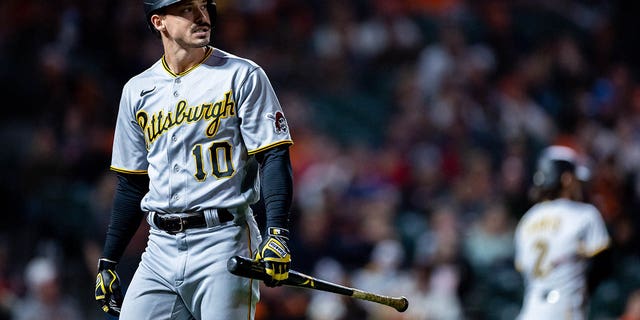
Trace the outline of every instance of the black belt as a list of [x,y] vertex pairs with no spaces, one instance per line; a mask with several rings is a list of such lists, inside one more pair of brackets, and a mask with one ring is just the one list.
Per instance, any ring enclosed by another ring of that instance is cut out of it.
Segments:
[[[153,218],[153,221],[157,228],[171,234],[174,234],[192,228],[201,228],[207,226],[205,215],[203,211],[200,211],[195,214],[183,217],[175,216],[168,216],[156,213]],[[227,209],[223,208],[221,209],[217,209],[218,218],[221,223],[232,221],[234,217],[232,213]]]

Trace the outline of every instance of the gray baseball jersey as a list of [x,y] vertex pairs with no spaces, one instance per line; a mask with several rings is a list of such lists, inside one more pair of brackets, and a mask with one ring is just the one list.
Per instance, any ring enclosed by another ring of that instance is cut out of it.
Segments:
[[[217,49],[208,48],[202,62],[180,74],[174,74],[162,59],[145,71],[134,77],[124,86],[115,131],[111,169],[118,172],[148,174],[150,179],[149,190],[141,202],[142,211],[152,212],[147,219],[151,226],[148,243],[137,270],[126,292],[120,318],[125,320],[164,319],[252,319],[259,296],[258,282],[232,275],[226,269],[227,259],[234,255],[251,256],[262,240],[249,205],[257,201],[260,193],[258,164],[253,155],[261,151],[278,145],[291,144],[292,140],[279,102],[264,71],[254,63]],[[201,210],[207,215],[207,228],[195,228],[172,234],[157,230],[152,215],[162,213],[180,215]],[[216,208],[229,208],[234,216],[233,221],[220,222]]]
[[585,273],[588,259],[608,247],[610,241],[605,224],[599,212],[593,205],[564,199],[557,199],[539,203],[532,207],[523,217],[517,227],[515,236],[516,254],[515,262],[517,268],[525,277],[526,287],[523,307],[518,319],[585,319],[584,305],[585,301],[586,285]]
[[145,71],[134,77],[124,86],[115,131],[111,168],[115,171],[134,173],[148,173],[150,180],[150,189],[140,205],[144,211],[172,212],[186,212],[219,207],[234,207],[256,202],[259,198],[258,165],[251,155],[279,144],[291,144],[292,140],[278,100],[264,71],[254,63],[217,49],[210,48],[202,63],[178,75],[171,72],[162,59]]

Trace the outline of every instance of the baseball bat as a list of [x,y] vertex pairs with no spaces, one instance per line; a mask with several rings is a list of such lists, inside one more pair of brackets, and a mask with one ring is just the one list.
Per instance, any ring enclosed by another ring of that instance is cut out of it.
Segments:
[[[404,297],[391,297],[348,287],[310,276],[294,270],[289,270],[289,277],[281,283],[284,285],[312,289],[334,293],[377,303],[395,308],[398,312],[404,312],[408,307],[408,300]],[[264,266],[261,262],[241,256],[233,256],[228,260],[227,265],[228,271],[235,275],[248,278],[263,280],[263,281],[269,277],[266,273]]]

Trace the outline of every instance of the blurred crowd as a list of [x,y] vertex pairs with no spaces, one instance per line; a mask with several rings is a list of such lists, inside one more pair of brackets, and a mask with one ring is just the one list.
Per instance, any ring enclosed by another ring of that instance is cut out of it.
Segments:
[[[602,283],[591,300],[591,319],[639,319],[640,262],[638,237],[640,198],[640,41],[639,4],[633,1],[559,0],[217,0],[219,17],[213,36],[215,46],[259,63],[267,72],[285,110],[295,144],[291,149],[295,183],[292,229],[293,268],[332,281],[388,295],[408,297],[411,306],[404,314],[387,307],[319,292],[285,287],[263,290],[257,320],[432,319],[514,319],[522,300],[522,280],[513,267],[513,230],[519,218],[531,204],[528,192],[537,153],[550,143],[571,146],[590,161],[593,175],[588,185],[589,200],[601,210],[613,239],[615,273]],[[0,194],[5,210],[0,221],[0,319],[105,319],[93,300],[93,283],[110,209],[116,177],[109,171],[112,136],[121,88],[127,80],[161,58],[161,44],[145,27],[141,1],[3,0],[0,4],[0,93],[8,99],[0,128],[2,179]],[[141,226],[118,269],[126,285],[145,245],[147,226]]]

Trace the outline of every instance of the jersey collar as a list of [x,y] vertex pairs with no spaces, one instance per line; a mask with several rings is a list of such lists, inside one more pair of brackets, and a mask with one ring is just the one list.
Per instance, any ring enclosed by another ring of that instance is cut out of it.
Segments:
[[164,54],[161,59],[162,65],[165,71],[169,73],[172,77],[178,77],[183,76],[190,72],[200,65],[209,58],[213,51],[213,47],[207,46],[205,54],[202,60],[190,68],[178,74],[174,73],[169,67],[167,63],[166,62]]

